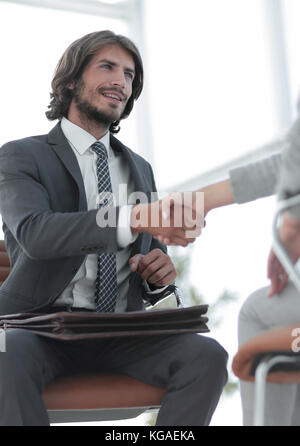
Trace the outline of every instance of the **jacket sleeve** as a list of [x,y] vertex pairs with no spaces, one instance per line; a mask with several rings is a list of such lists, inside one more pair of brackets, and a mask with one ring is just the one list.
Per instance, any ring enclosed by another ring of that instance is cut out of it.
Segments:
[[[96,221],[98,209],[84,212],[54,212],[51,207],[49,195],[39,178],[39,169],[36,161],[30,152],[24,149],[21,142],[12,142],[3,146],[0,150],[0,211],[4,225],[6,225],[18,243],[29,257],[33,259],[46,259],[79,256],[99,252],[115,252],[117,248],[116,226],[103,228],[99,227]],[[117,218],[118,218],[118,208],[112,208]]]
[[[161,287],[156,287],[151,285],[153,291],[149,290],[149,286],[144,285],[144,296],[145,300],[149,300],[153,304],[163,298],[169,291],[173,291],[174,287],[174,284],[170,284],[172,285]],[[159,249],[166,254],[168,254],[166,245],[160,243],[157,239],[152,237],[151,245],[149,250],[151,251],[155,249]],[[149,167],[152,184],[152,189],[154,193],[152,196],[152,200],[155,201],[159,198],[152,169],[149,163]],[[161,289],[161,292],[158,291]]]

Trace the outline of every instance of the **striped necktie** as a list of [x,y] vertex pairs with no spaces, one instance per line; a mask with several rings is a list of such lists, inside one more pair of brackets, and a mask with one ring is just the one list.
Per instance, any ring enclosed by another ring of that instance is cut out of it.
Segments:
[[[115,307],[117,294],[116,254],[112,253],[103,253],[98,255],[97,264],[96,288],[95,294],[96,310],[98,312],[113,312]],[[97,140],[91,147],[97,156],[96,166],[98,185],[98,209],[104,205],[107,206],[113,205],[111,181],[110,176],[107,157],[107,152],[105,146]]]

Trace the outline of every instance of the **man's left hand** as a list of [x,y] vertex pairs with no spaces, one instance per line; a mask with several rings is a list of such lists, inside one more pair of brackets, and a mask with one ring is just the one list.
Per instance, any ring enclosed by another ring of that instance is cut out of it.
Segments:
[[140,273],[141,277],[149,283],[156,286],[161,287],[169,285],[174,282],[177,274],[174,266],[169,256],[159,249],[155,249],[144,255],[138,254],[130,258],[129,261],[131,271]]

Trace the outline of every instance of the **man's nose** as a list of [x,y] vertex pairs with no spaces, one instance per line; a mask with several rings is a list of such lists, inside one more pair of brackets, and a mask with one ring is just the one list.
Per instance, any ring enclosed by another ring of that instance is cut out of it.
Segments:
[[117,86],[123,89],[125,88],[126,84],[125,74],[122,72],[117,72],[114,77],[111,81],[112,85]]

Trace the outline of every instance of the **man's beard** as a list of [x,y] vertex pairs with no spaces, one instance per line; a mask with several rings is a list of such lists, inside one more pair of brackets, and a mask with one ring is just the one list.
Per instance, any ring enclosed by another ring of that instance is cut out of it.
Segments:
[[83,98],[83,92],[85,86],[81,78],[76,84],[73,90],[73,98],[80,113],[82,117],[89,121],[93,121],[97,123],[105,126],[110,127],[111,124],[120,120],[122,114],[111,109],[111,114],[110,112],[101,110],[95,106],[88,100]]

